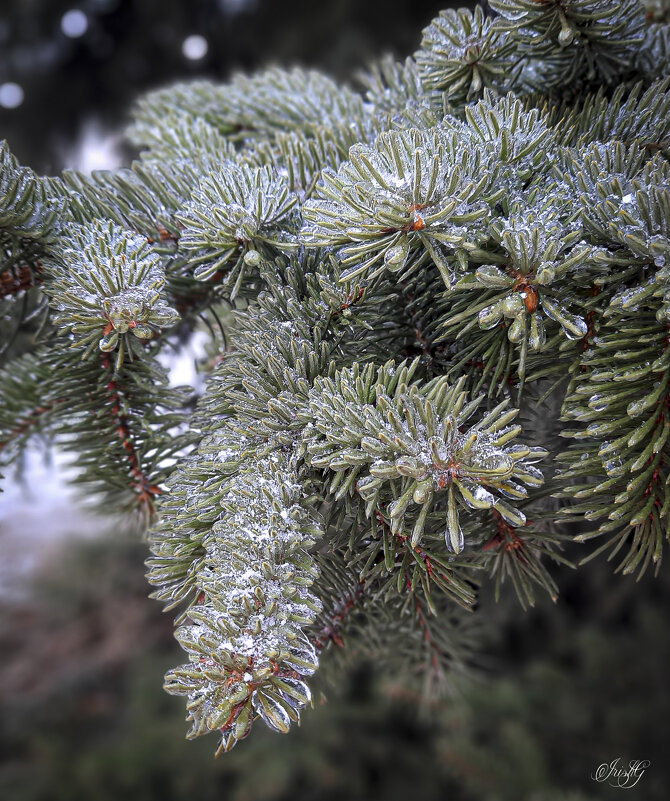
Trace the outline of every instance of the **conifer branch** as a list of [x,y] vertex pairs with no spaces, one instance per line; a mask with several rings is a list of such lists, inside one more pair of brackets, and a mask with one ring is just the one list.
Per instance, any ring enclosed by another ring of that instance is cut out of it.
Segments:
[[[76,456],[77,482],[107,510],[139,510],[143,527],[151,520],[148,574],[154,597],[176,612],[176,635],[186,655],[166,676],[167,691],[185,697],[193,737],[214,731],[224,752],[247,735],[256,719],[285,732],[309,703],[317,669],[338,673],[342,658],[382,658],[388,674],[424,677],[429,692],[446,689],[456,672],[471,672],[478,585],[491,579],[497,596],[508,581],[524,609],[538,588],[557,597],[552,564],[570,564],[560,552],[564,540],[599,543],[625,574],[659,568],[670,521],[670,77],[670,24],[666,0],[490,0],[486,9],[444,11],[425,28],[419,49],[403,63],[382,58],[360,79],[364,94],[311,70],[274,68],[221,85],[202,80],[154,91],[138,101],[129,135],[143,152],[127,169],[43,178],[17,163],[5,143],[0,148],[0,315],[4,338],[0,376],[0,464],[5,472],[38,433]],[[169,385],[165,359],[196,331],[206,331],[206,386],[201,396]]]

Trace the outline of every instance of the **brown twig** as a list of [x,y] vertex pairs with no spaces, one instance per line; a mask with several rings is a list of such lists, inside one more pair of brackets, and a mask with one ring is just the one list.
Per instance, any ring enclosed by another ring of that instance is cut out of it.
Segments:
[[[117,382],[112,375],[106,385],[111,403],[111,414],[116,432],[121,440],[122,447],[130,466],[130,473],[134,479],[133,488],[137,493],[140,504],[147,507],[152,514],[154,507],[153,502],[155,497],[163,492],[158,486],[153,484],[141,469],[137,452],[132,441],[128,418],[121,411],[122,400]],[[102,353],[101,357],[102,365],[106,371],[111,372],[111,361],[108,353]]]

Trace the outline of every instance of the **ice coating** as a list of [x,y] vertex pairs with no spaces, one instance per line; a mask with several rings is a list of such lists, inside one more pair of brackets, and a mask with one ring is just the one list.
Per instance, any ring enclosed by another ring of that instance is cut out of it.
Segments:
[[220,729],[226,749],[247,732],[253,718],[260,715],[270,727],[285,731],[290,721],[297,719],[299,709],[309,701],[310,693],[302,678],[317,669],[317,653],[302,631],[321,608],[320,601],[308,590],[318,573],[307,551],[319,531],[300,504],[301,486],[297,479],[295,459],[276,451],[244,468],[231,478],[220,502],[221,514],[202,544],[205,551],[198,577],[202,602],[188,610],[190,621],[177,630],[176,635],[192,661],[167,673],[166,684],[169,692],[186,696],[192,724],[191,737],[208,730]]
[[430,90],[448,90],[452,104],[460,105],[467,99],[475,99],[480,96],[484,86],[490,86],[502,81],[511,64],[510,56],[511,46],[507,34],[495,26],[492,18],[484,15],[481,7],[477,5],[473,11],[464,8],[443,10],[423,32],[422,47],[415,55],[422,74],[424,85]]
[[383,132],[372,145],[361,144],[350,148],[349,159],[336,171],[324,170],[316,190],[316,197],[307,201],[303,208],[303,223],[300,240],[310,247],[331,246],[340,247],[339,256],[346,279],[368,271],[373,276],[387,265],[394,270],[410,266],[429,256],[439,267],[447,285],[451,284],[453,250],[473,241],[485,230],[484,222],[490,214],[489,199],[495,192],[495,183],[498,176],[495,165],[485,165],[480,148],[468,146],[453,132],[438,128]]
[[90,226],[71,226],[47,263],[55,277],[45,285],[45,292],[56,301],[54,318],[60,326],[71,331],[80,345],[89,347],[98,343],[101,350],[108,351],[116,349],[120,344],[120,338],[131,334],[138,339],[150,339],[162,329],[173,326],[179,319],[177,312],[168,305],[162,293],[165,280],[164,268],[159,255],[153,251],[146,239],[110,222],[99,221]]
[[236,265],[249,253],[257,253],[259,258],[253,257],[245,261],[246,266],[257,266],[262,253],[266,252],[264,242],[278,236],[280,227],[286,226],[290,214],[298,202],[298,197],[291,189],[287,175],[267,165],[258,167],[225,160],[218,169],[205,176],[192,194],[189,203],[177,216],[184,227],[179,244],[196,266],[195,277],[204,280],[209,278],[218,270]]
[[[361,373],[361,367],[342,370],[335,379],[318,379],[310,396],[310,405],[314,418],[314,427],[304,434],[311,466],[353,471],[358,478],[357,491],[368,504],[368,515],[374,507],[388,515],[391,531],[396,534],[410,534],[414,545],[420,541],[425,513],[420,514],[412,530],[405,532],[405,518],[415,505],[430,508],[436,495],[447,494],[447,547],[458,552],[464,547],[457,506],[473,509],[494,509],[512,525],[524,525],[525,515],[502,499],[524,500],[528,493],[522,485],[537,486],[543,482],[542,474],[532,464],[546,454],[544,450],[509,444],[520,433],[520,427],[509,424],[517,414],[516,410],[506,410],[506,401],[474,425],[466,423],[479,406],[480,399],[470,401],[460,386],[450,387],[443,381],[440,394],[424,394],[414,385],[405,393],[401,384],[395,394],[388,391],[395,378],[382,369],[373,390],[357,398],[340,396],[338,389],[341,382],[350,387]],[[390,492],[388,481],[401,481],[397,492]],[[346,424],[347,438],[339,433]]]

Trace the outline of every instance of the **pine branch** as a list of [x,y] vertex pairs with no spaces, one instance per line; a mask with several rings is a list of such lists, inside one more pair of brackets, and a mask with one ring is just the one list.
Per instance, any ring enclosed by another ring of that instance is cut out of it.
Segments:
[[122,367],[125,352],[132,358],[142,358],[144,351],[141,343],[152,338],[163,328],[174,326],[179,318],[161,296],[164,278],[158,255],[152,252],[143,238],[133,235],[110,222],[89,227],[72,226],[53,251],[53,257],[44,263],[48,278],[45,291],[55,309],[51,317],[56,325],[74,335],[73,347],[84,348],[84,359],[95,349],[106,353],[117,351],[116,368]]
[[476,6],[474,12],[464,9],[446,9],[424,30],[420,49],[415,55],[424,89],[428,92],[435,91],[444,91],[451,106],[460,110],[467,101],[472,102],[480,98],[485,88],[500,87],[512,81],[514,61],[514,44],[510,37],[485,16],[481,6]]
[[410,383],[416,364],[409,367],[385,365],[376,374],[372,365],[362,371],[357,364],[338,373],[334,379],[317,379],[310,401],[314,429],[307,440],[308,463],[317,468],[328,468],[335,473],[329,489],[337,500],[354,486],[365,502],[367,517],[374,512],[388,513],[393,534],[409,530],[405,518],[409,508],[420,506],[411,531],[411,545],[416,546],[421,540],[427,515],[438,497],[447,499],[445,540],[448,548],[458,554],[464,547],[464,536],[459,520],[458,508],[482,509],[495,508],[511,523],[524,523],[523,515],[491,492],[500,489],[508,497],[523,498],[527,493],[516,481],[535,486],[542,482],[542,475],[532,464],[547,453],[541,449],[506,444],[518,435],[520,428],[509,425],[517,414],[516,410],[505,411],[508,403],[504,402],[474,424],[465,425],[481,403],[481,398],[469,400],[458,384],[452,387],[439,378],[422,388]]
[[[486,9],[444,11],[425,29],[419,50],[404,63],[382,58],[361,79],[364,95],[315,71],[270,69],[220,85],[203,81],[157,90],[138,102],[130,135],[144,150],[128,169],[42,178],[18,164],[4,143],[0,148],[0,310],[6,367],[0,371],[0,462],[4,470],[38,434],[75,454],[79,485],[107,509],[139,510],[143,525],[152,520],[148,566],[154,597],[177,613],[177,636],[187,656],[166,678],[167,691],[186,697],[191,737],[217,731],[223,751],[247,735],[255,719],[284,732],[309,702],[311,690],[348,658],[383,659],[386,672],[425,680],[429,694],[472,671],[478,585],[493,580],[497,596],[508,581],[525,609],[539,588],[556,598],[551,563],[567,564],[561,544],[599,537],[624,573],[660,565],[669,520],[668,433],[670,429],[670,103],[668,1],[491,0]],[[208,333],[201,369],[209,373],[202,397],[169,386],[163,359],[200,330]]]

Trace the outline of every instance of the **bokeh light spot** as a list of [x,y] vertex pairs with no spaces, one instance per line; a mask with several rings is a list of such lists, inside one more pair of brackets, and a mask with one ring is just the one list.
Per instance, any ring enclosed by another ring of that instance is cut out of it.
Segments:
[[203,58],[208,51],[208,42],[202,35],[193,34],[185,38],[182,45],[182,51],[184,56],[190,60],[198,60]]
[[78,9],[71,9],[64,14],[61,20],[61,28],[64,34],[71,38],[77,38],[82,36],[88,28],[88,19],[85,13]]
[[22,88],[19,84],[12,82],[7,82],[0,85],[0,106],[11,109],[20,106],[24,99],[24,92]]

